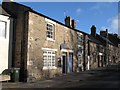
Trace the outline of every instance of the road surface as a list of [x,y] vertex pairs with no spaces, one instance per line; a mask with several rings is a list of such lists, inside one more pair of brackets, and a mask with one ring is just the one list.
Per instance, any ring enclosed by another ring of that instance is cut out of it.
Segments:
[[120,72],[119,74],[120,68],[120,64],[117,64],[113,65],[109,65],[108,67],[100,68],[93,70],[87,71],[76,73],[72,73],[64,75],[54,78],[53,78],[46,80],[34,82],[28,83],[23,83],[21,82],[15,83],[10,82],[6,83],[8,82],[3,82],[2,85],[3,90],[4,90],[4,88],[32,88],[114,88],[120,90]]

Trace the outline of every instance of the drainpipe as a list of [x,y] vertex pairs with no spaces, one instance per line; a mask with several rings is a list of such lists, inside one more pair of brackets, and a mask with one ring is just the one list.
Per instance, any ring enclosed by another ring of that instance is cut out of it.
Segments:
[[106,64],[109,65],[108,54],[108,40],[107,42],[108,36],[108,29],[106,29]]
[[90,56],[88,56],[88,65],[87,63],[88,67],[87,65],[89,71],[90,61]]
[[10,67],[15,67],[16,66],[15,63],[16,65],[15,60],[15,54],[16,42],[16,18],[14,18],[13,21],[13,27],[12,40],[12,66]]
[[83,44],[84,49],[83,58],[83,71],[87,70],[86,69],[86,59],[85,61],[86,57],[86,40],[85,36],[87,35],[84,35],[84,37],[83,41],[84,39]]
[[9,60],[8,59],[9,65],[8,63],[8,68],[12,68],[13,66],[12,55],[13,55],[12,51],[13,53],[13,46],[12,48],[13,42],[13,18],[11,17],[9,18],[10,22],[10,27],[9,31],[10,29],[9,36],[9,52],[8,56]]
[[90,41],[88,39],[88,62],[87,66],[88,64],[87,68],[89,71],[90,67],[89,69],[90,63]]

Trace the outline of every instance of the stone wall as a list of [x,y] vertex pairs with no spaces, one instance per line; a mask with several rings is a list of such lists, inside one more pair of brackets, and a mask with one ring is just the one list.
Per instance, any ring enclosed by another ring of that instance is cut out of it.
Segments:
[[77,70],[76,69],[75,66],[76,68],[76,64],[75,62],[77,61],[76,57],[77,47],[76,49],[77,45],[77,35],[76,31],[72,30],[71,29],[64,26],[60,24],[53,21],[55,24],[55,40],[53,41],[47,40],[46,33],[46,22],[45,20],[46,18],[32,12],[29,12],[29,17],[28,34],[28,45],[27,62],[27,66],[29,79],[33,78],[36,79],[42,79],[44,77],[48,77],[46,76],[53,77],[56,75],[58,75],[62,73],[61,70],[61,68],[54,69],[50,70],[43,70],[43,52],[42,48],[49,48],[58,50],[56,52],[57,56],[56,54],[56,68],[57,66],[57,58],[61,58],[62,53],[60,49],[60,45],[65,41],[67,45],[67,46],[69,49],[74,51],[73,54],[73,71]]
[[98,62],[97,56],[98,58],[97,51],[97,44],[92,42],[90,42],[90,69],[93,69],[99,66],[98,65],[97,66]]

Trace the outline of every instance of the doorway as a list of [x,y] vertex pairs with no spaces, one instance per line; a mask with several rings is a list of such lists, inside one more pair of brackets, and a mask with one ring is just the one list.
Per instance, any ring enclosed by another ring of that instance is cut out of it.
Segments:
[[62,56],[63,62],[62,69],[62,73],[67,73],[67,53],[65,51]]

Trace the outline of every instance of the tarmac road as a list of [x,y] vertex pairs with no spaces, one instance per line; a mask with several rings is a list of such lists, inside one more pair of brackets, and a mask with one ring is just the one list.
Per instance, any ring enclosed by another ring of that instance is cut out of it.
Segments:
[[25,83],[17,82],[19,83],[4,82],[2,83],[2,87],[3,89],[1,90],[4,90],[5,88],[9,89],[10,88],[27,88],[25,89],[30,88],[57,88],[55,89],[60,88],[114,88],[120,90],[120,72],[119,74],[120,68],[120,64],[117,64],[113,65],[109,65],[108,67],[100,68],[93,70],[87,71],[76,73],[72,73],[60,76],[59,77],[53,78],[46,80],[40,81],[29,83]]

